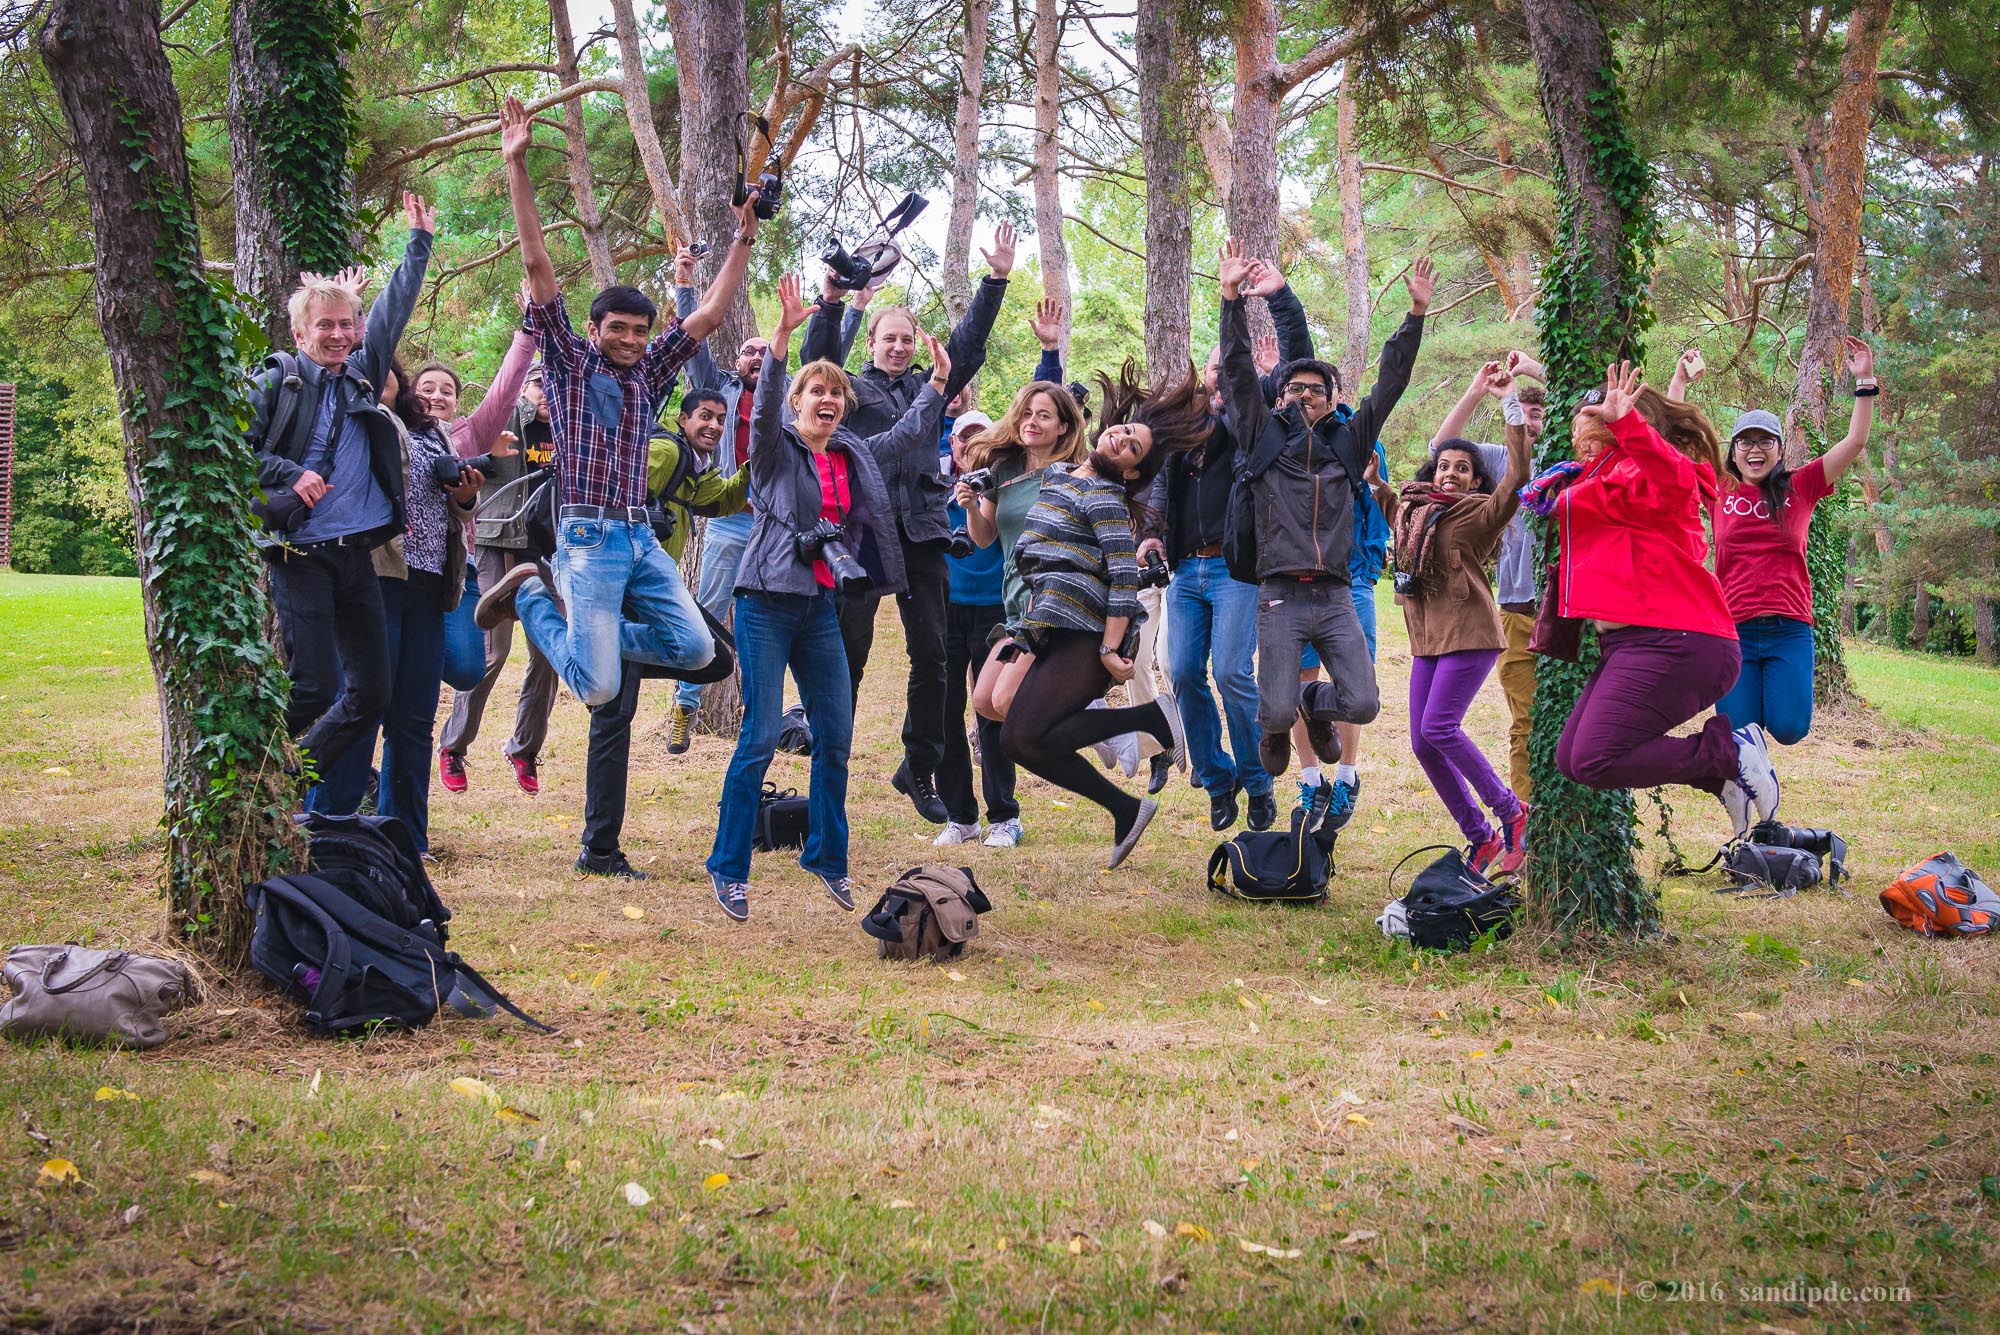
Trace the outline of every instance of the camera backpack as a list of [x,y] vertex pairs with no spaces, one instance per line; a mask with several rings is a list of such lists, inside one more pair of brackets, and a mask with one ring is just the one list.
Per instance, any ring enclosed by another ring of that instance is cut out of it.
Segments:
[[810,829],[808,799],[798,795],[795,789],[779,790],[774,783],[766,782],[763,787],[753,832],[753,850],[766,852],[789,848],[802,848]]
[[939,962],[958,956],[978,930],[977,916],[991,910],[991,903],[977,885],[970,868],[927,865],[908,870],[889,887],[862,921],[863,930],[878,941],[878,957],[886,959],[931,959]]
[[1321,903],[1326,899],[1328,883],[1333,872],[1332,857],[1338,833],[1322,821],[1319,830],[1308,830],[1309,810],[1293,810],[1289,829],[1241,832],[1215,848],[1208,864],[1208,884],[1212,891],[1235,898],[1256,902]]
[[1940,852],[1900,874],[1879,896],[1883,909],[1902,924],[1926,936],[1967,936],[1991,933],[2000,922],[2000,897],[1952,853]]

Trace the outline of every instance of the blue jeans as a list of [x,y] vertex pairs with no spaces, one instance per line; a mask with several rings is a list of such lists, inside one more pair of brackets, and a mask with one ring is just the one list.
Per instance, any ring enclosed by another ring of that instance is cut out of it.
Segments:
[[1717,712],[1727,716],[1733,728],[1758,723],[1780,744],[1795,745],[1806,736],[1811,726],[1814,691],[1815,649],[1811,623],[1771,614],[1737,624],[1743,663],[1734,686],[1715,706]]
[[[734,599],[734,587],[742,556],[752,525],[752,514],[745,512],[707,521],[703,530],[701,561],[696,601],[720,622]],[[691,711],[699,705],[703,685],[683,681],[676,685],[676,704]]]
[[[1180,562],[1168,591],[1167,667],[1184,726],[1190,764],[1197,784],[1213,796],[1241,790],[1255,797],[1271,793],[1273,780],[1258,761],[1257,690],[1253,664],[1256,642],[1257,586],[1231,579],[1222,557],[1191,557]],[[1230,742],[1228,753],[1222,748],[1222,727],[1208,680],[1211,659],[1216,693],[1220,694]]]
[[408,580],[385,578],[380,581],[392,687],[389,705],[360,742],[338,756],[308,796],[307,809],[329,815],[355,814],[366,792],[378,723],[382,734],[382,759],[376,811],[379,816],[399,818],[408,826],[419,849],[428,849],[428,792],[444,650],[443,586],[440,577],[414,571]]
[[553,571],[568,610],[566,619],[539,580],[528,580],[516,596],[516,607],[526,635],[579,700],[591,708],[608,702],[621,691],[624,659],[674,669],[698,669],[713,660],[715,644],[674,563],[646,523],[571,517],[560,519]]
[[751,867],[752,839],[764,779],[776,747],[783,710],[784,673],[790,665],[813,735],[808,804],[809,831],[800,861],[802,868],[832,878],[848,875],[848,826],[845,804],[853,724],[852,697],[833,594],[801,595],[745,593],[736,598],[734,630],[744,709],[737,745],[723,780],[716,837],[706,868],[726,881],[747,881]]
[[462,596],[457,607],[445,614],[442,680],[456,691],[468,691],[479,685],[485,670],[485,634],[474,624],[473,613],[480,593],[476,567],[468,561],[463,574],[464,583]]

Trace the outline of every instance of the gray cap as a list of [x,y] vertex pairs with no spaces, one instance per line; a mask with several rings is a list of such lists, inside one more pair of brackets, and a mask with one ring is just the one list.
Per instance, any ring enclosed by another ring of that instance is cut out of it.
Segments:
[[1744,412],[1735,420],[1730,437],[1732,445],[1737,438],[1750,431],[1763,431],[1779,439],[1783,437],[1782,423],[1775,414],[1767,410],[1758,409]]

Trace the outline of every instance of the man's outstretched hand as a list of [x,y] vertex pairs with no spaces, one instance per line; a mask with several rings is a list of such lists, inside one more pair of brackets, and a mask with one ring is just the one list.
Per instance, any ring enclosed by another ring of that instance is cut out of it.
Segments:
[[1428,255],[1417,257],[1405,281],[1411,297],[1411,314],[1422,316],[1426,313],[1433,297],[1435,285],[1435,266]]

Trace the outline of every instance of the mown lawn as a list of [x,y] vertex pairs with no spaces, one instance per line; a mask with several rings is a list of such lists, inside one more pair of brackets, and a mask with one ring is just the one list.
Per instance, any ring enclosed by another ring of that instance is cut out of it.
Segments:
[[[559,1036],[452,1018],[421,1034],[337,1043],[306,1037],[275,993],[222,979],[149,1055],[5,1046],[0,1061],[11,1148],[0,1220],[0,1325],[49,1330],[1488,1330],[1992,1331],[2000,1177],[1995,942],[1922,942],[1882,914],[1873,893],[1899,867],[1941,847],[2000,874],[2000,674],[1854,646],[1857,680],[1883,711],[1830,714],[1783,760],[1789,820],[1835,827],[1853,842],[1857,889],[1772,902],[1716,896],[1711,879],[1666,882],[1667,941],[1592,950],[1522,936],[1480,955],[1432,958],[1385,942],[1373,925],[1396,859],[1451,832],[1402,741],[1408,656],[1397,616],[1384,606],[1384,714],[1362,757],[1367,787],[1326,909],[1253,911],[1206,892],[1206,800],[1176,780],[1161,819],[1126,869],[1102,875],[1108,822],[1027,781],[1028,842],[1015,851],[965,850],[997,907],[954,967],[893,965],[782,856],[759,857],[748,926],[723,920],[701,874],[727,742],[665,755],[663,686],[643,706],[626,848],[654,879],[629,886],[574,875],[585,715],[560,703],[538,800],[515,791],[491,727],[472,750],[472,791],[433,799],[438,884],[456,913],[454,943]],[[158,943],[158,733],[134,582],[0,576],[0,906],[16,940]],[[928,832],[888,787],[902,700],[893,615],[864,688],[852,805],[856,874],[875,888],[926,857]],[[1704,798],[1676,808],[1675,837],[1690,850],[1720,838],[1721,810]],[[1474,730],[1498,754],[1505,716],[1490,686]],[[81,1187],[37,1186],[49,1157],[74,1161]],[[781,758],[771,777],[804,788],[804,761]],[[488,724],[511,717],[511,677]]]

